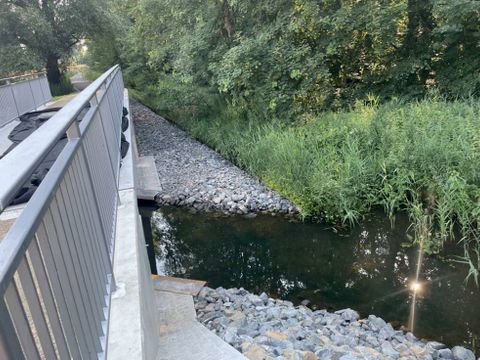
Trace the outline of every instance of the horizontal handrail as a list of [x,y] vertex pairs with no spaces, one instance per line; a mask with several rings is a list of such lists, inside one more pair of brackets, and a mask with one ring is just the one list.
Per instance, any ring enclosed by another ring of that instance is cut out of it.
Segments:
[[43,72],[36,72],[34,73],[24,74],[10,77],[2,78],[1,77],[0,82],[6,82],[23,78],[28,78],[33,77],[37,78],[42,76],[46,76],[47,75]]
[[80,113],[89,103],[91,99],[96,93],[107,79],[119,70],[119,66],[115,65],[92,83],[54,115],[51,119],[39,128],[17,146],[13,150],[0,160],[0,212],[4,210],[10,203],[16,193],[28,179],[33,172],[52,148],[63,135]]

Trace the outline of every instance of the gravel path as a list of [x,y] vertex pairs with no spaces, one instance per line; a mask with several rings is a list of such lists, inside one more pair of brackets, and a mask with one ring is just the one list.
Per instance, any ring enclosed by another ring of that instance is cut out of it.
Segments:
[[254,214],[259,212],[292,215],[298,212],[295,206],[277,193],[269,189],[230,162],[226,160],[215,151],[188,136],[185,132],[153,112],[142,104],[132,100],[130,105],[135,126],[138,149],[141,156],[154,156],[163,190],[156,199],[159,204],[193,208],[198,211],[221,211],[232,214]]

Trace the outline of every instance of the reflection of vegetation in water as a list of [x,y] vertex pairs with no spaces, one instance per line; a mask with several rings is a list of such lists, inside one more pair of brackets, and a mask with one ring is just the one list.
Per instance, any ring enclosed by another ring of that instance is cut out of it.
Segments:
[[[331,310],[349,307],[357,309],[365,316],[372,313],[383,317],[398,327],[407,325],[410,308],[411,296],[408,286],[415,277],[415,268],[417,261],[417,248],[403,248],[409,223],[406,216],[398,217],[394,229],[384,216],[376,216],[345,234],[337,234],[317,224],[292,223],[280,218],[262,216],[249,220],[237,217],[229,218],[219,218],[206,214],[193,215],[184,210],[168,209],[153,218],[162,218],[164,231],[157,231],[162,245],[160,254],[167,274],[207,280],[211,286],[242,287],[255,292],[265,291],[273,296],[292,300],[297,303],[308,298],[313,308],[326,308]],[[479,292],[473,284],[466,286],[463,280],[467,269],[458,263],[444,262],[438,256],[424,258],[420,279],[427,284],[417,299],[417,334],[453,344],[465,343],[470,345],[480,332],[480,315],[475,311]],[[451,253],[459,250],[447,249]]]
[[185,273],[186,271],[182,264],[194,262],[195,259],[193,253],[185,252],[180,249],[182,244],[180,239],[176,239],[174,233],[175,229],[165,218],[161,212],[153,212],[151,216],[152,230],[152,235],[157,256],[157,269],[159,273],[168,275]]

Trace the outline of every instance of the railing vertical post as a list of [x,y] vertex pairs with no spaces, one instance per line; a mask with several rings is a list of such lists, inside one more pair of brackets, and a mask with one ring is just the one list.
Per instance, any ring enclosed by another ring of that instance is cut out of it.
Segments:
[[42,94],[42,102],[45,103],[46,103],[47,99],[46,94],[45,95],[42,83],[42,78],[38,76],[37,75],[37,79],[39,84],[40,90]]
[[[87,159],[86,153],[83,141],[81,141],[79,151],[83,159],[87,173],[87,178],[92,190],[95,189],[92,176]],[[77,121],[74,121],[67,131],[67,136],[69,140],[79,138],[81,135],[80,129]],[[107,239],[104,239],[103,243],[105,247],[105,252],[108,258],[107,264],[111,273],[112,287],[113,291],[116,288],[115,283],[113,271],[112,259],[110,257],[110,252],[107,245]],[[104,225],[100,215],[101,214],[97,196],[96,196],[95,192],[93,198],[94,198],[95,210],[98,217],[102,232],[102,235],[105,237],[106,232],[105,231]],[[118,194],[118,188],[117,191]]]
[[[98,111],[98,115],[100,118],[100,122],[102,129],[103,136],[105,141],[107,153],[109,161],[113,176],[115,179],[115,188],[118,194],[118,182],[117,184],[118,177],[116,176],[116,172],[114,166],[113,168],[112,159],[112,155],[109,150],[107,137],[107,133],[105,129],[104,124],[105,118],[104,120],[99,107]],[[91,100],[91,105],[94,106],[98,106],[99,102],[98,103],[97,95],[95,95]],[[110,107],[109,110],[113,118],[113,112],[112,114]],[[106,100],[108,101],[108,96]],[[113,135],[116,137],[116,134]]]
[[21,115],[19,111],[15,95],[13,91],[13,86],[10,81],[11,80],[7,80],[6,82],[7,86],[9,86],[12,96],[12,97],[15,107],[17,115],[18,118]]
[[[106,101],[108,105],[109,110],[112,115],[112,118],[113,120],[116,114],[115,111],[112,111],[112,105],[114,108],[114,105],[110,104],[110,101],[108,96],[106,96]],[[115,134],[116,137],[121,136],[121,134]],[[120,142],[118,142],[117,146],[121,147],[120,146]],[[110,80],[111,83],[114,80]],[[115,126],[114,127],[115,129]]]
[[4,355],[8,356],[7,359],[17,359],[23,357],[23,352],[12,321],[4,300],[2,295],[2,299],[0,301],[0,322],[2,329],[0,333],[0,355]]
[[31,80],[27,80],[29,86],[33,101],[35,110],[37,110],[38,109],[37,104],[35,100],[35,96],[31,85],[32,80],[30,79]]
[[74,121],[71,125],[67,130],[67,138],[70,140],[80,138],[81,135],[78,123],[77,121]]

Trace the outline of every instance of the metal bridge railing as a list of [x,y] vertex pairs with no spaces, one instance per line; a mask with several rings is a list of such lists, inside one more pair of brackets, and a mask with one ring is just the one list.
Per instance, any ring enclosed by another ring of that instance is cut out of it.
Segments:
[[52,100],[52,97],[47,79],[44,74],[33,74],[31,75],[1,79],[0,80],[0,127],[14,120],[20,116],[32,110],[36,110],[41,106]]
[[[114,66],[78,95],[48,121],[15,148],[0,161],[0,211],[5,209],[15,194],[58,140],[67,133],[68,142],[35,193],[0,244],[0,359],[92,359],[105,358],[108,330],[110,295],[114,286],[112,271],[113,245],[115,232],[120,158],[121,121],[123,106],[123,81],[120,67]],[[76,118],[87,107],[88,111],[79,124]]]

